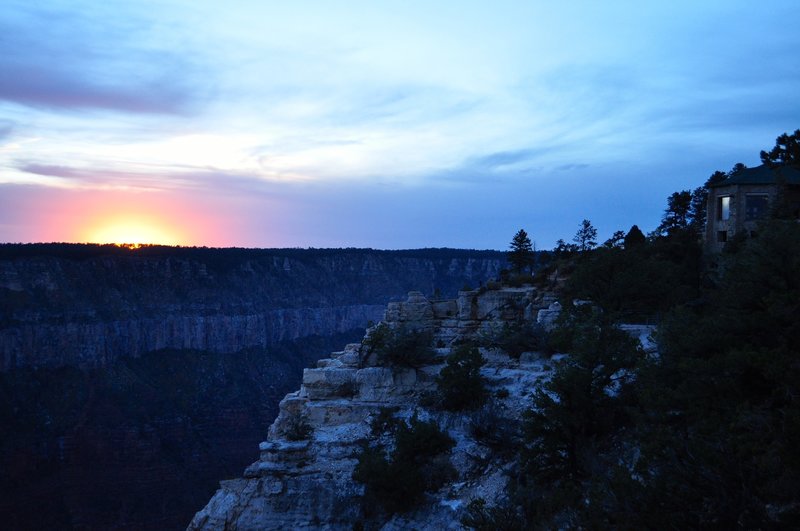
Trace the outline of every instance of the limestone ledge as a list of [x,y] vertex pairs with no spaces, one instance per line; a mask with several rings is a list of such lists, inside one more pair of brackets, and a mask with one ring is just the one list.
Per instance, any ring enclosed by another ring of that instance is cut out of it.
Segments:
[[[351,344],[304,371],[301,388],[280,401],[279,414],[269,429],[266,441],[260,444],[260,459],[247,468],[242,479],[223,481],[208,505],[196,514],[188,529],[350,529],[360,517],[360,500],[364,488],[351,480],[362,442],[371,438],[370,421],[384,408],[395,407],[397,417],[408,418],[416,411],[422,418],[435,418],[458,442],[450,458],[461,476],[458,482],[447,486],[434,496],[434,502],[421,512],[399,516],[384,524],[382,529],[458,529],[458,517],[470,499],[479,496],[492,500],[504,489],[503,463],[487,461],[488,451],[470,436],[469,415],[430,411],[419,406],[420,397],[436,389],[435,379],[454,343],[498,331],[506,324],[520,319],[550,323],[558,309],[554,298],[538,294],[533,287],[461,292],[456,300],[430,301],[418,292],[410,292],[407,302],[389,303],[383,322],[390,326],[432,331],[438,355],[431,365],[411,370],[381,366],[362,344]],[[534,353],[526,353],[517,361],[502,353],[481,349],[487,362],[481,371],[493,396],[501,389],[508,391],[494,401],[505,417],[515,419],[529,406],[529,392],[550,374],[549,361]],[[291,440],[301,425],[309,431],[306,440]]]

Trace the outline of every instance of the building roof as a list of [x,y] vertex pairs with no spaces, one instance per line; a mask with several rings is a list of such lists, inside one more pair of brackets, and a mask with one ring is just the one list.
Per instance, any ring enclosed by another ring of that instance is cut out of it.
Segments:
[[764,164],[760,166],[741,170],[721,181],[710,185],[712,187],[719,187],[731,185],[752,185],[775,184],[779,182],[794,185],[800,185],[800,167],[794,166],[779,166],[774,168],[770,168]]

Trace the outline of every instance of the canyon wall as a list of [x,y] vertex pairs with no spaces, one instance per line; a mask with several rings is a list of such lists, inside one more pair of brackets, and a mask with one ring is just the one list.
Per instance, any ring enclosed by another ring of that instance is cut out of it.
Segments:
[[437,249],[410,251],[382,251],[347,249],[325,250],[188,249],[180,248],[108,249],[96,246],[39,246],[38,253],[24,246],[0,246],[0,371],[27,366],[56,366],[103,367],[121,356],[137,356],[159,349],[198,349],[221,353],[261,347],[310,335],[328,335],[358,328],[381,318],[385,303],[402,298],[411,289],[449,297],[466,284],[476,286],[498,275],[504,263],[503,252]]
[[212,495],[220,479],[235,477],[258,456],[258,443],[277,414],[279,399],[299,385],[303,369],[338,346],[360,339],[369,321],[380,321],[388,302],[402,300],[414,288],[446,298],[466,284],[476,286],[497,275],[504,264],[503,253],[441,249],[412,251],[207,249],[148,247],[132,250],[110,246],[56,244],[0,245],[0,434],[0,521],[5,529],[181,529]]

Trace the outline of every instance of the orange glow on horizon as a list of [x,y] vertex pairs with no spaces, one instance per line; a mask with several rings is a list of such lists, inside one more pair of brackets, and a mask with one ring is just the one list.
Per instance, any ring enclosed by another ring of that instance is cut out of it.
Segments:
[[216,240],[220,232],[210,225],[209,209],[177,194],[165,193],[93,192],[72,194],[69,202],[62,205],[63,209],[59,218],[65,222],[60,229],[68,234],[68,240],[87,243],[114,244],[130,247],[153,244],[175,246],[205,245],[207,240]]
[[209,195],[176,191],[150,192],[130,192],[102,190],[76,190],[44,188],[35,190],[35,194],[21,194],[15,203],[20,216],[19,227],[10,241],[87,243],[225,247],[250,243],[241,237],[249,235],[250,226],[241,223],[244,201],[231,201],[223,194]]
[[128,246],[140,246],[144,244],[173,245],[185,245],[189,243],[186,237],[182,235],[167,221],[152,215],[143,215],[129,215],[97,220],[91,226],[85,227],[79,237],[83,241],[91,243],[109,243]]

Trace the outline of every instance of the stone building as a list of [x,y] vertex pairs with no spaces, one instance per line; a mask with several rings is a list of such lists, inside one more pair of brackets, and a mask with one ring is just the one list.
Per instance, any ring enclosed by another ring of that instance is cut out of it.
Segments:
[[794,218],[800,219],[800,168],[792,166],[780,166],[773,168],[762,165],[754,168],[746,168],[732,174],[725,179],[709,186],[709,191],[705,240],[706,250],[713,253],[720,252],[727,241],[743,231],[749,236],[755,235],[759,221],[768,216],[780,200]]

